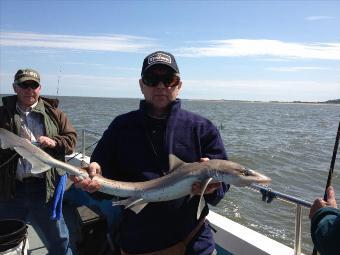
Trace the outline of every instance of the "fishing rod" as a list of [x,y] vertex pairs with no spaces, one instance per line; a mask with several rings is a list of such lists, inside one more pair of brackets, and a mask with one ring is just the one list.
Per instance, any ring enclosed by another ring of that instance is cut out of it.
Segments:
[[59,96],[60,81],[61,73],[61,65],[60,65],[58,77],[57,83],[56,98],[60,97]]
[[331,163],[329,171],[328,176],[327,182],[324,195],[324,200],[327,201],[327,192],[326,192],[328,188],[331,184],[333,174],[337,152],[339,146],[340,132],[340,122],[339,120],[339,124],[336,137],[335,143],[334,147],[333,152]]
[[[324,200],[327,201],[327,190],[330,185],[331,185],[334,169],[335,162],[337,154],[338,146],[339,148],[340,130],[340,122],[339,120],[339,124],[335,141],[331,163],[328,175],[327,182],[325,189],[324,196]],[[314,246],[312,255],[317,255],[317,250],[315,246]]]

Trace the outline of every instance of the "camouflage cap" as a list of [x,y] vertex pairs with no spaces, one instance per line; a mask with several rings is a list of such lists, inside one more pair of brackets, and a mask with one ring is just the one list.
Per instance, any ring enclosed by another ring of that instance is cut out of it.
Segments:
[[19,84],[23,82],[28,81],[28,80],[37,82],[40,86],[40,76],[38,72],[32,69],[19,69],[16,73],[14,79],[14,84]]

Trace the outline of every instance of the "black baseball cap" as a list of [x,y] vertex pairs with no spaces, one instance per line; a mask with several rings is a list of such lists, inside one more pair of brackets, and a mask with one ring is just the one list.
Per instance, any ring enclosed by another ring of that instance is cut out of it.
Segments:
[[16,85],[26,81],[34,81],[38,83],[40,86],[40,76],[38,72],[32,69],[19,69],[16,73],[14,79],[14,84],[16,84]]
[[143,76],[147,70],[151,67],[155,65],[165,65],[170,67],[175,73],[179,73],[179,70],[174,56],[170,53],[162,51],[157,51],[153,53],[152,53],[145,57],[142,68],[141,75]]

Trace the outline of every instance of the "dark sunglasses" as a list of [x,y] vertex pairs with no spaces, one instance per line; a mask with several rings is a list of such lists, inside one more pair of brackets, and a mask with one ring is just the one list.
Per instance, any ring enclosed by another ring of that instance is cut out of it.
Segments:
[[34,82],[23,82],[16,85],[23,89],[29,89],[27,88],[36,89],[40,86],[38,83]]
[[165,87],[173,87],[178,85],[180,81],[180,77],[172,73],[168,73],[170,74],[159,75],[155,74],[147,74],[143,75],[142,79],[144,84],[147,86],[151,87],[155,87],[161,82],[163,83]]

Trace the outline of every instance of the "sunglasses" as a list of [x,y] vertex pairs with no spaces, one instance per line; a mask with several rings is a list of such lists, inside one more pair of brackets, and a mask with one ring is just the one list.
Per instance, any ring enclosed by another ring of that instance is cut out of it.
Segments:
[[35,90],[36,89],[40,86],[38,83],[34,82],[23,82],[16,85],[23,89],[27,89],[30,88]]
[[172,73],[168,73],[170,74],[159,75],[155,74],[147,74],[143,75],[142,80],[145,85],[151,87],[155,87],[161,82],[163,83],[165,87],[173,87],[178,85],[180,81],[180,77]]

